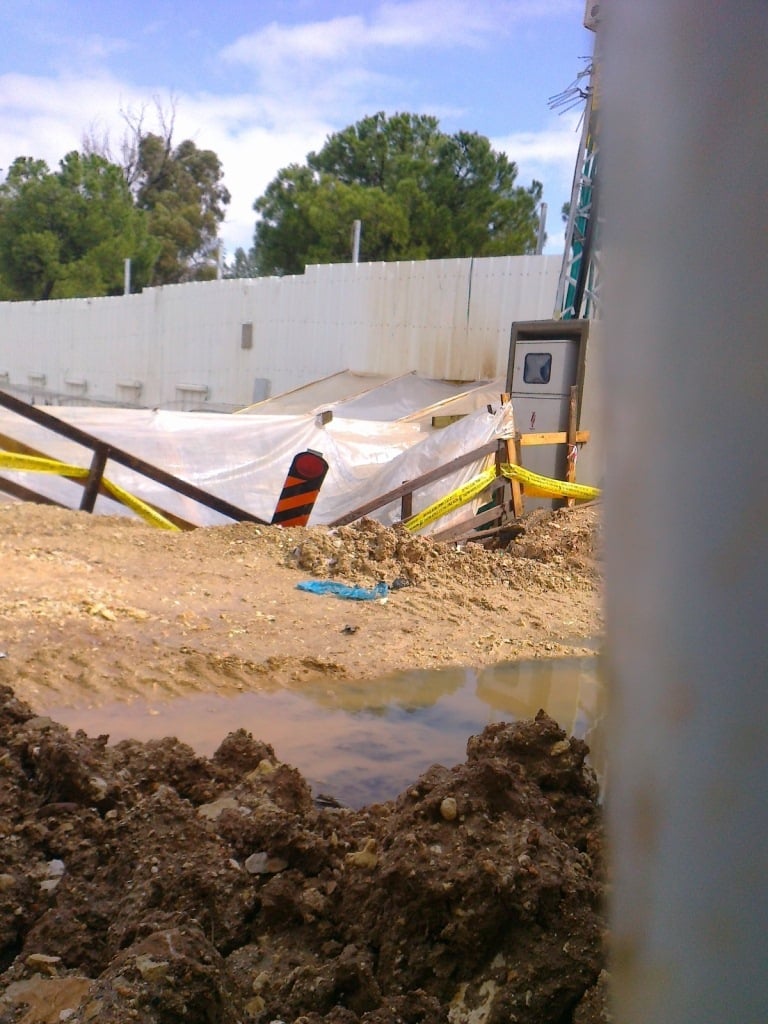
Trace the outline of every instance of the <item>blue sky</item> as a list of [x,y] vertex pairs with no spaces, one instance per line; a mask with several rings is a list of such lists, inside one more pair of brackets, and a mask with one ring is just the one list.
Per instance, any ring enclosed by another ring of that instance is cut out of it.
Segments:
[[43,158],[54,168],[67,151],[81,148],[84,134],[108,138],[116,154],[125,128],[120,111],[143,116],[146,130],[157,130],[157,107],[175,111],[174,141],[192,138],[199,147],[213,149],[221,159],[232,200],[221,232],[228,255],[251,244],[255,216],[251,206],[282,166],[304,160],[309,151],[321,148],[327,136],[378,110],[435,115],[444,131],[477,130],[519,165],[519,184],[542,180],[548,209],[548,252],[562,252],[561,206],[569,197],[579,139],[578,112],[552,112],[547,100],[568,87],[585,67],[593,48],[593,35],[583,27],[584,0],[356,0],[232,0],[153,0],[8,0],[0,17],[0,175],[20,155]]

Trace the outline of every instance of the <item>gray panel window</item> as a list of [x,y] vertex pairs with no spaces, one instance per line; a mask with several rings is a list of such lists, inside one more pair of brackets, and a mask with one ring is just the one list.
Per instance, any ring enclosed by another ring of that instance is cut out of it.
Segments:
[[241,324],[241,349],[248,350],[252,349],[253,345],[253,322],[246,322]]
[[552,357],[551,353],[528,353],[525,357],[523,379],[526,384],[546,384],[550,383],[552,364]]

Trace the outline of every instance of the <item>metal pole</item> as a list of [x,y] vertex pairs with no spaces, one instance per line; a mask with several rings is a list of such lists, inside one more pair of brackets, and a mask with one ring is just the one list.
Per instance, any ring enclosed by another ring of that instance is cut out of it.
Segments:
[[764,449],[768,370],[765,344],[768,133],[764,127],[768,85],[768,4],[759,0],[724,5],[721,0],[611,0],[604,24],[605,373],[607,420],[606,554],[607,670],[611,696],[608,812],[612,873],[611,924],[615,1019],[623,1024],[757,1024],[768,1020],[768,467]]
[[353,226],[352,262],[356,264],[359,262],[360,243],[361,233],[361,222],[359,219],[354,221]]
[[130,294],[131,288],[131,261],[129,258],[124,260],[124,294]]
[[546,202],[542,202],[540,206],[538,231],[536,249],[536,254],[542,254],[546,236],[546,227],[547,211],[548,207]]

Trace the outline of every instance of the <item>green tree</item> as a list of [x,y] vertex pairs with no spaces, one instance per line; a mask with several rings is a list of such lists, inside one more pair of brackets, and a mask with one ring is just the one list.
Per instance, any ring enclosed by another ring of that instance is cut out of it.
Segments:
[[234,254],[232,262],[225,265],[223,276],[227,279],[236,279],[249,278],[258,276],[257,269],[252,260],[251,251],[247,251],[241,247],[237,247]]
[[463,131],[450,136],[440,131],[437,118],[403,113],[389,117],[379,112],[329,137],[321,151],[309,153],[305,165],[293,164],[281,170],[253,206],[258,215],[250,261],[262,275],[300,273],[308,263],[348,261],[354,220],[362,221],[361,258],[368,261],[515,254],[535,251],[541,184],[534,181],[528,189],[516,185],[517,167],[505,155],[495,152],[486,137]]
[[219,244],[218,229],[230,199],[229,192],[222,183],[223,169],[214,151],[198,149],[194,142],[187,139],[174,148],[169,134],[146,133],[139,138],[137,163],[133,171],[133,186],[137,206],[149,214],[149,231],[160,244],[160,254],[154,269],[152,284],[178,283],[182,281],[211,279],[216,276]]
[[219,258],[218,230],[231,197],[223,182],[223,169],[215,152],[198,148],[190,139],[177,145],[173,142],[176,108],[173,97],[166,107],[156,98],[154,102],[156,131],[146,129],[147,106],[120,111],[126,128],[114,148],[108,133],[100,133],[96,124],[82,138],[85,152],[98,154],[121,166],[137,206],[149,214],[149,231],[160,242],[160,254],[150,283],[155,285],[210,279],[216,276]]
[[160,248],[148,234],[148,217],[135,206],[121,168],[95,154],[85,155],[72,151],[60,163],[58,172],[51,172],[45,162],[22,156],[15,160],[0,188],[0,275],[5,298],[38,299],[112,295],[123,291],[125,258],[131,260],[133,286],[138,289],[148,282]]

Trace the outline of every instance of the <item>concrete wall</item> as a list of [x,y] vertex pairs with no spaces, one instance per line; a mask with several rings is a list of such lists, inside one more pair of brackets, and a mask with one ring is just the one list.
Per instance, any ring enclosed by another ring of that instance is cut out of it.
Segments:
[[103,402],[183,409],[200,408],[228,410],[341,370],[394,375],[412,371],[439,379],[464,380],[486,379],[505,374],[511,321],[552,317],[561,260],[560,256],[523,256],[393,263],[313,265],[301,276],[222,281],[162,287],[123,297],[0,304],[0,388],[40,401]]

